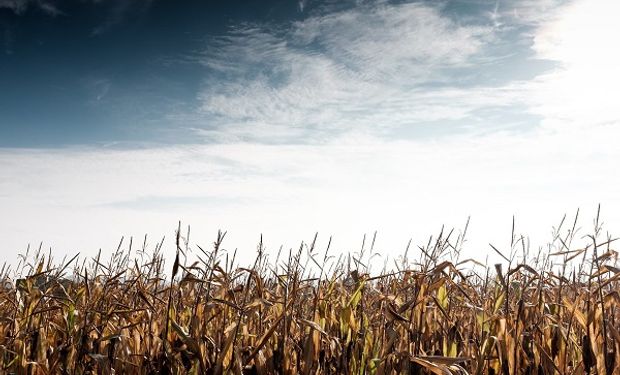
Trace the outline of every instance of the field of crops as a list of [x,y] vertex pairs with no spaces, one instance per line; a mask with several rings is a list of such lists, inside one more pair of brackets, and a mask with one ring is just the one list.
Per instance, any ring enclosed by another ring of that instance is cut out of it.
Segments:
[[552,243],[542,252],[529,250],[523,237],[513,236],[509,247],[492,249],[503,261],[487,265],[461,256],[463,237],[443,232],[423,246],[412,247],[382,272],[368,272],[368,263],[374,261],[371,240],[357,253],[333,258],[328,249],[318,249],[311,243],[267,257],[259,244],[256,259],[245,264],[223,249],[224,233],[207,249],[189,249],[179,231],[176,238],[177,256],[175,263],[164,264],[160,245],[150,251],[125,243],[112,256],[51,262],[49,255],[40,251],[23,258],[17,270],[4,269],[0,303],[0,374],[177,374],[428,374],[620,374],[620,298],[618,291],[620,275],[613,239],[597,228],[592,236],[578,235],[574,226],[557,230]]

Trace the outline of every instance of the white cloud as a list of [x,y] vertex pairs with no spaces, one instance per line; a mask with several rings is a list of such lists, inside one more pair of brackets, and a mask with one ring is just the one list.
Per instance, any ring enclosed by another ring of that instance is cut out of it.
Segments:
[[584,230],[590,230],[589,220],[598,202],[603,203],[603,217],[613,231],[620,225],[616,187],[620,182],[615,166],[620,154],[615,144],[617,130],[610,128],[598,128],[594,131],[582,131],[563,134],[538,132],[520,136],[496,134],[475,138],[459,136],[437,142],[419,141],[381,141],[371,137],[347,137],[320,145],[269,145],[243,144],[211,145],[123,151],[94,149],[56,150],[3,150],[0,154],[0,164],[4,175],[13,176],[0,182],[2,214],[0,218],[0,236],[3,240],[4,259],[30,242],[34,244],[43,241],[60,255],[79,251],[92,255],[100,245],[106,250],[113,248],[121,235],[140,237],[148,232],[154,242],[164,234],[171,235],[179,219],[193,227],[194,240],[207,247],[219,227],[230,231],[228,248],[239,247],[242,256],[251,257],[260,232],[264,234],[269,248],[274,250],[281,244],[293,248],[319,230],[323,241],[335,234],[334,251],[357,250],[363,233],[379,230],[378,249],[391,256],[399,255],[410,236],[417,245],[445,224],[449,227],[462,227],[468,215],[473,215],[468,254],[482,259],[488,252],[488,241],[503,247],[509,241],[511,214],[517,215],[518,232],[532,235],[534,245],[544,245],[551,228],[565,212],[572,213],[578,207],[584,208]]
[[615,46],[617,37],[620,33],[620,27],[617,21],[617,15],[620,10],[620,3],[601,0],[587,1],[583,0],[573,2],[557,9],[551,21],[540,26],[535,34],[533,48],[540,58],[552,60],[560,63],[557,70],[541,76],[531,83],[532,91],[532,110],[541,114],[544,118],[547,125],[555,128],[586,127],[601,125],[620,126],[620,109],[616,100],[620,95],[620,54]]
[[513,1],[505,0],[497,2],[496,14],[502,18],[506,19],[509,23],[521,25],[534,26],[546,23],[555,15],[557,8],[573,0],[519,0]]
[[91,95],[94,102],[98,102],[105,98],[109,92],[112,85],[111,79],[105,78],[92,78],[84,80],[84,85],[86,89]]
[[30,6],[34,6],[53,16],[55,16],[63,14],[52,2],[39,0],[0,0],[0,8],[6,8],[11,10],[17,14],[21,14],[27,10]]
[[33,1],[29,0],[0,0],[0,8],[7,8],[12,10],[17,13],[21,13],[27,9],[28,5]]
[[[588,2],[551,0],[537,1],[522,0],[514,2],[496,2],[491,24],[466,24],[445,15],[441,6],[418,3],[393,4],[373,2],[342,11],[315,14],[290,26],[238,26],[233,32],[214,41],[204,55],[202,63],[215,72],[200,94],[202,127],[199,134],[221,141],[298,142],[320,142],[345,133],[357,133],[402,138],[404,129],[410,136],[444,134],[442,127],[451,127],[451,132],[476,134],[507,129],[531,129],[541,124],[549,129],[616,122],[618,115],[614,99],[620,86],[618,56],[612,46],[615,33],[615,3],[600,1]],[[543,72],[529,72],[533,80],[495,79],[494,83],[476,81],[476,76],[515,57],[495,55],[494,46],[508,44],[534,52],[533,59],[551,60],[560,64],[554,70]],[[511,117],[510,110],[530,115],[529,125]],[[490,111],[507,114],[500,119],[484,116]]]
[[[494,88],[466,90],[457,88],[439,89],[430,86],[443,85],[455,78],[454,70],[472,67],[485,44],[493,39],[492,28],[475,25],[462,25],[442,15],[439,7],[419,3],[395,4],[374,4],[338,12],[311,16],[286,28],[251,26],[238,27],[229,34],[213,41],[201,62],[215,72],[200,95],[205,123],[214,124],[206,133],[264,141],[280,136],[287,140],[322,140],[328,135],[351,131],[381,133],[385,130],[445,119],[450,120],[464,118],[479,107],[466,104],[479,99],[472,98],[472,92],[489,91]],[[507,96],[499,99],[502,105],[514,103]],[[484,104],[493,105],[493,99]]]

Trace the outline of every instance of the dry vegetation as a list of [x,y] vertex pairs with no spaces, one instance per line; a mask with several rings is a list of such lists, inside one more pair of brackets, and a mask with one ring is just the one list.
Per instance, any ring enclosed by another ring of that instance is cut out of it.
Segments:
[[[620,303],[618,289],[620,274],[611,237],[603,235],[597,221],[593,236],[579,236],[574,224],[569,229],[558,227],[545,255],[529,254],[525,238],[514,236],[502,256],[502,263],[488,267],[471,260],[460,260],[463,237],[444,233],[408,253],[417,255],[409,260],[406,252],[390,269],[373,275],[366,266],[373,255],[371,249],[335,259],[310,243],[270,261],[259,244],[257,259],[243,268],[222,249],[223,233],[209,250],[196,249],[192,256],[198,261],[190,263],[186,238],[177,233],[177,257],[175,263],[165,268],[159,244],[154,251],[117,250],[106,262],[100,256],[78,263],[75,258],[55,266],[48,255],[34,254],[29,262],[25,256],[18,271],[3,271],[3,275],[13,281],[3,284],[0,296],[0,373],[31,374],[154,374],[183,373],[206,374],[442,374],[620,374]],[[574,242],[583,242],[584,247],[574,248]]]

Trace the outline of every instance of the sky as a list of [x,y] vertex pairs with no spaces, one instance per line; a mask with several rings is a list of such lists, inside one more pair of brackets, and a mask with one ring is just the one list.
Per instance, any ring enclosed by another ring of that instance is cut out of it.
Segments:
[[359,251],[363,236],[378,232],[375,250],[385,257],[399,257],[408,243],[423,244],[443,227],[460,231],[471,216],[464,252],[481,260],[490,253],[489,242],[504,251],[510,243],[513,216],[517,233],[527,235],[534,250],[544,247],[565,213],[571,218],[579,208],[583,235],[590,232],[598,204],[609,232],[620,226],[619,170],[620,106],[620,51],[614,47],[620,26],[616,21],[620,3],[607,0],[445,0],[433,1],[337,0],[202,1],[138,0],[0,0],[0,262],[11,262],[29,246],[51,249],[56,256],[114,251],[121,237],[147,240],[152,248],[165,234],[165,253],[174,254],[173,236],[179,221],[192,227],[189,243],[209,247],[219,229],[227,230],[226,249],[237,249],[242,259],[252,259],[261,233],[268,250],[296,248],[319,232],[319,247],[325,247],[331,235],[333,252]]

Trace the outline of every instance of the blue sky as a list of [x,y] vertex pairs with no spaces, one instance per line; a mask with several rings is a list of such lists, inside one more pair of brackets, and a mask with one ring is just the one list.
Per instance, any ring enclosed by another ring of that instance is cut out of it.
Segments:
[[[465,108],[458,112],[442,110],[431,116],[421,108],[407,108],[418,100],[421,106],[435,105],[443,90],[501,86],[512,80],[532,78],[553,66],[553,62],[534,58],[528,40],[529,23],[501,25],[500,11],[510,11],[493,2],[458,1],[444,2],[320,2],[270,1],[211,3],[190,0],[182,5],[167,1],[9,1],[2,2],[1,21],[4,43],[0,71],[2,83],[0,145],[7,147],[55,147],[79,144],[138,143],[204,143],[232,137],[263,142],[309,142],[360,127],[386,137],[415,137],[458,132],[474,127],[483,132],[492,128],[528,127],[523,123],[535,124],[536,117],[525,113],[522,103],[508,99],[479,108]],[[277,134],[259,134],[255,126],[275,126]],[[501,125],[494,118],[500,114],[505,119]]]
[[335,236],[343,250],[350,250],[366,232],[380,230],[386,254],[396,254],[410,237],[421,240],[444,225],[459,227],[472,215],[472,252],[483,251],[489,241],[508,238],[512,216],[523,217],[524,230],[544,245],[551,227],[566,212],[592,209],[601,202],[610,222],[618,224],[620,203],[613,187],[620,181],[617,169],[620,111],[614,100],[620,93],[620,54],[611,47],[619,30],[613,17],[620,7],[606,0],[288,1],[203,1],[39,0],[0,0],[0,202],[5,209],[0,217],[0,235],[12,250],[42,241],[62,254],[112,245],[121,236],[168,233],[179,219],[198,228],[206,240],[219,228],[230,229],[233,244],[251,252],[260,232],[270,236],[272,247],[295,246],[296,241],[311,238],[315,231]]
[[189,111],[196,107],[196,95],[207,75],[200,65],[190,62],[190,58],[204,49],[209,36],[223,34],[236,22],[253,22],[282,18],[284,13],[296,16],[296,5],[275,2],[264,8],[259,1],[236,4],[230,1],[211,7],[200,1],[186,1],[182,7],[171,1],[11,1],[0,2],[0,32],[4,43],[0,69],[3,88],[0,100],[3,104],[0,135],[2,146],[56,146],[126,141],[144,141],[165,142],[173,132],[166,132],[176,124],[161,119],[180,107]]

